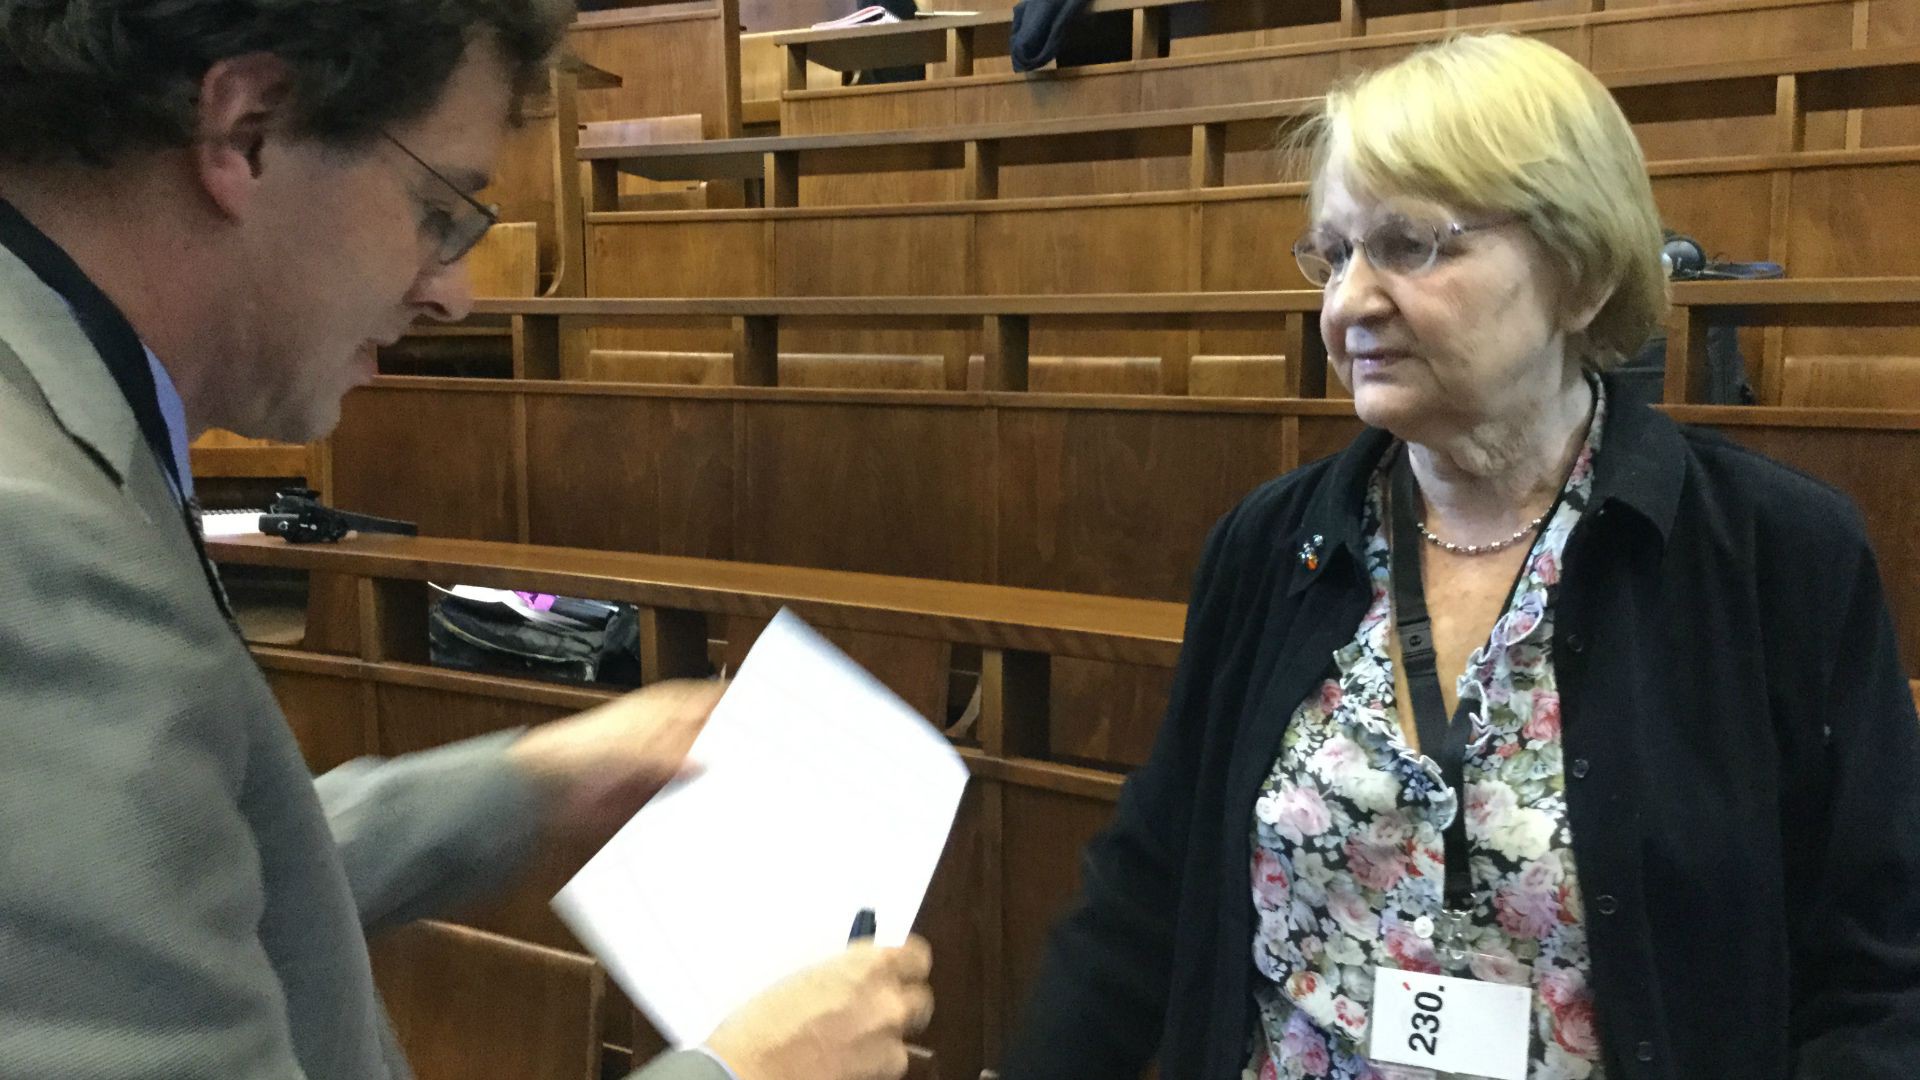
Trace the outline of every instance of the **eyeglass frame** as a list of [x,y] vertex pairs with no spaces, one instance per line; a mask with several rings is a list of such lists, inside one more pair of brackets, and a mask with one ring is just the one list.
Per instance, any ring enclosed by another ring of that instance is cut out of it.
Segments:
[[421,168],[460,198],[478,216],[477,220],[485,222],[471,236],[462,239],[458,218],[454,220],[455,226],[439,239],[435,259],[441,267],[453,266],[465,258],[500,220],[500,208],[496,205],[482,204],[387,131],[381,129],[379,134]]
[[[1368,255],[1369,263],[1379,270],[1399,276],[1416,276],[1430,270],[1436,263],[1443,244],[1466,234],[1501,227],[1522,219],[1516,215],[1506,215],[1486,221],[1472,224],[1455,221],[1431,226],[1433,237],[1426,260],[1419,267],[1408,269],[1383,268]],[[1294,244],[1291,249],[1297,265],[1308,282],[1318,288],[1326,288],[1342,277],[1352,262],[1351,253],[1342,267],[1335,269],[1329,260],[1315,256],[1317,261],[1328,264],[1328,277],[1324,282],[1314,283],[1302,251],[1315,231],[1310,227]],[[1366,237],[1345,237],[1345,242],[1357,252],[1366,252]],[[1391,220],[1378,223],[1366,232],[1374,233],[1390,224]],[[1410,225],[1420,224],[1402,217]]]

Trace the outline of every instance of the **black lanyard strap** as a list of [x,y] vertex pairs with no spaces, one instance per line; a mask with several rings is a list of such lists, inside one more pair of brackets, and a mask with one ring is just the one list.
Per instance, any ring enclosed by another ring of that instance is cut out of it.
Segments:
[[1469,703],[1463,699],[1449,718],[1437,670],[1432,625],[1425,601],[1421,556],[1421,538],[1417,527],[1419,498],[1414,484],[1410,459],[1402,452],[1392,470],[1391,499],[1390,569],[1395,626],[1421,750],[1438,764],[1444,784],[1456,795],[1457,812],[1443,833],[1446,907],[1451,910],[1463,910],[1471,899],[1472,884],[1465,827],[1466,809],[1463,768],[1472,728]]

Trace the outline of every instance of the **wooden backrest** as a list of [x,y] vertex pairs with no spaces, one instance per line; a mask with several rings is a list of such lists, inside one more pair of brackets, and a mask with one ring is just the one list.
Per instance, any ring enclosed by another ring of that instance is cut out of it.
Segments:
[[539,294],[539,226],[530,222],[503,222],[491,229],[468,256],[467,267],[474,296],[492,298],[530,298]]
[[229,431],[214,429],[206,432],[192,443],[190,467],[194,476],[200,479],[252,479],[305,477],[310,467],[309,450],[307,446],[241,437]]
[[1198,355],[1193,358],[1189,373],[1189,395],[1197,397],[1247,397],[1264,398],[1285,396],[1286,357],[1265,355],[1243,356]]
[[1912,409],[1920,406],[1920,356],[1789,356],[1785,358],[1780,404],[1785,406],[1884,409]]
[[515,1080],[597,1080],[600,1074],[602,1001],[606,982],[597,964],[585,957],[451,924],[423,922],[390,933],[372,945],[376,979],[401,1044],[419,1080],[472,1080],[476,1077],[511,1077]]

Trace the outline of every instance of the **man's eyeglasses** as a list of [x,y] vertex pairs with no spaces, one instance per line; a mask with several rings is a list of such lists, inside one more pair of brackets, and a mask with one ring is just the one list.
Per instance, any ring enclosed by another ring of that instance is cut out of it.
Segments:
[[1397,215],[1381,221],[1356,240],[1322,229],[1311,230],[1292,247],[1297,264],[1310,284],[1323,288],[1346,272],[1357,249],[1363,249],[1370,264],[1378,270],[1402,276],[1416,275],[1430,269],[1437,261],[1442,247],[1449,241],[1469,232],[1493,228],[1515,220],[1511,217],[1470,225],[1455,222],[1437,226],[1418,222]]
[[464,208],[451,211],[429,204],[422,222],[422,229],[429,234],[437,246],[435,257],[441,266],[450,266],[457,263],[472,250],[499,219],[499,208],[480,203],[391,135],[382,131],[381,136],[455,194],[466,204]]

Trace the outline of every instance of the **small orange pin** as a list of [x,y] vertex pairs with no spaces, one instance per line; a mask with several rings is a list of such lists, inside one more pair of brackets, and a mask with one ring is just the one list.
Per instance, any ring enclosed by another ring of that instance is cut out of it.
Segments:
[[1320,555],[1324,542],[1324,537],[1316,533],[1309,541],[1301,546],[1298,555],[1300,563],[1309,571],[1316,571],[1320,564]]

